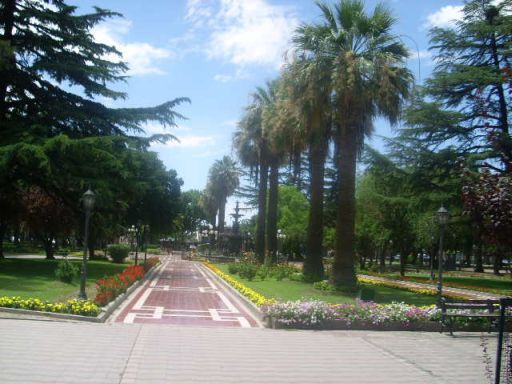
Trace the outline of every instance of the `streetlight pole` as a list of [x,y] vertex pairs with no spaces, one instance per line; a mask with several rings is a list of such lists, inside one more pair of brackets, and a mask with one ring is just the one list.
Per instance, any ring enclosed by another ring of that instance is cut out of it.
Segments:
[[143,240],[144,246],[144,264],[146,264],[147,258],[147,246],[148,240],[147,238],[150,228],[149,224],[147,224],[143,226],[144,230]]
[[439,249],[438,256],[438,288],[437,286],[438,294],[438,298],[439,306],[441,303],[442,296],[443,274],[442,276],[443,268],[443,264],[444,240],[446,224],[447,224],[449,216],[449,212],[442,206],[437,212],[437,216],[440,229]]
[[[435,277],[434,268],[434,252],[432,251],[430,253],[430,280],[433,281]],[[434,235],[431,238],[431,250],[435,249]]]
[[92,210],[94,206],[95,198],[95,194],[89,189],[83,194],[82,198],[83,206],[85,210],[85,219],[84,240],[83,261],[82,259],[81,273],[80,286],[79,299],[83,300],[87,300],[86,290],[87,262],[88,239],[89,237],[89,225],[90,217]]
[[140,224],[137,224],[136,228],[135,237],[135,265],[138,265],[138,251],[140,240],[140,235],[141,237],[140,230]]

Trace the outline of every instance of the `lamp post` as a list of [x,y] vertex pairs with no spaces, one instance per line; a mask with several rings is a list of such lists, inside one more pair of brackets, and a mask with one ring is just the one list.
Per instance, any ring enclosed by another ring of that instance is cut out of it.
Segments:
[[143,235],[144,251],[144,264],[146,264],[147,258],[147,245],[148,241],[147,237],[149,233],[150,229],[150,228],[149,224],[147,224],[143,226],[143,231],[144,229]]
[[128,231],[130,238],[130,252],[134,252],[133,251],[134,240],[136,235],[136,230],[135,225],[131,225],[128,229]]
[[446,225],[448,222],[449,217],[449,213],[443,205],[437,212],[437,216],[438,222],[440,229],[439,248],[438,257],[438,299],[440,305],[441,303],[442,293],[443,275],[442,277],[444,242],[444,238]]
[[[435,277],[434,266],[434,253],[432,250],[430,253],[430,280],[434,281]],[[435,239],[433,235],[431,238],[431,249],[435,249]]]
[[283,243],[286,236],[282,231],[281,229],[278,229],[277,233],[278,245],[278,251],[276,255],[276,264],[279,264],[279,258],[281,252],[282,254],[283,247]]
[[138,265],[138,253],[139,247],[141,244],[141,227],[140,223],[138,223],[135,228],[135,265]]
[[90,215],[94,206],[95,200],[95,194],[89,189],[82,195],[82,200],[83,206],[85,210],[85,218],[84,241],[84,247],[82,264],[81,269],[80,290],[79,295],[79,299],[83,300],[87,300],[87,297],[85,289],[86,287],[87,265],[87,252],[88,248],[89,228]]

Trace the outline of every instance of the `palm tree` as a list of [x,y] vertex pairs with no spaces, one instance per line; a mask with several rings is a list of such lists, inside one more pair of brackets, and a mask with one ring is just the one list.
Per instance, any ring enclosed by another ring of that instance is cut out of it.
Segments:
[[216,217],[218,209],[218,204],[215,197],[212,185],[208,183],[206,187],[202,192],[200,198],[200,205],[205,213],[207,221],[215,228],[216,226]]
[[270,161],[270,155],[268,137],[268,132],[265,131],[262,122],[263,109],[273,100],[271,83],[268,83],[266,88],[258,87],[252,95],[252,102],[246,109],[244,117],[240,121],[238,125],[238,129],[234,136],[234,147],[243,165],[257,168],[258,198],[258,209],[255,240],[255,251],[259,262],[264,263],[266,246],[265,239],[266,227],[268,178]]
[[301,123],[296,126],[301,128],[300,136],[303,136],[304,145],[308,152],[310,172],[310,205],[306,251],[306,256],[304,264],[304,274],[307,280],[312,281],[322,280],[324,276],[323,257],[323,226],[324,184],[325,163],[328,151],[328,146],[330,137],[331,115],[331,75],[329,71],[328,62],[317,50],[317,38],[326,32],[325,28],[304,25],[298,28],[293,39],[297,54],[295,58],[288,67],[286,82],[289,86],[294,108]]
[[229,156],[225,156],[220,160],[216,160],[209,171],[208,181],[208,185],[212,192],[218,207],[218,230],[221,234],[224,230],[225,212],[225,207],[228,197],[232,195],[239,186],[239,172],[234,161]]
[[317,47],[314,51],[324,57],[328,65],[332,81],[336,124],[336,144],[339,155],[337,160],[338,200],[336,227],[336,254],[330,281],[336,286],[356,287],[354,246],[355,242],[355,180],[357,159],[363,145],[365,136],[369,136],[373,130],[373,121],[378,116],[386,118],[393,124],[397,122],[404,99],[408,96],[412,82],[412,73],[403,65],[408,53],[406,48],[397,37],[390,32],[396,21],[387,8],[382,4],[377,5],[371,14],[366,15],[364,4],[361,0],[342,0],[333,7],[320,2],[317,3],[323,14],[323,23],[316,27]]
[[237,130],[234,135],[233,140],[233,146],[242,165],[250,168],[250,177],[254,176],[255,184],[258,188],[257,197],[257,203],[258,211],[256,223],[255,246],[255,252],[259,262],[263,263],[265,254],[265,235],[266,213],[268,174],[268,164],[266,144],[266,139],[262,136],[261,117],[261,109],[258,102],[257,104],[253,95],[253,101],[246,109],[245,114],[238,124]]
[[267,137],[269,160],[269,191],[267,221],[266,263],[274,263],[277,259],[277,238],[279,175],[279,170],[285,160],[287,155],[293,153],[296,143],[295,127],[298,123],[289,104],[289,99],[286,86],[282,78],[267,84],[269,98],[263,107],[262,118],[262,125]]

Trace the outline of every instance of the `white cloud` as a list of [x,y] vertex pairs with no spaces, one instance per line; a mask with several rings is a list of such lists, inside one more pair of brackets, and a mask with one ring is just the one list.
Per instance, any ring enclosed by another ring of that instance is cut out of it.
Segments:
[[439,27],[440,28],[446,28],[453,27],[456,21],[461,20],[463,16],[463,6],[457,6],[449,5],[441,8],[437,11],[427,16],[427,20],[425,24],[427,28]]
[[212,146],[216,144],[214,137],[210,136],[192,135],[183,136],[179,137],[179,142],[175,141],[166,142],[166,146],[171,147],[189,148],[206,147]]
[[[205,29],[208,35],[204,51],[210,58],[223,60],[239,67],[250,65],[258,65],[278,67],[283,63],[283,55],[295,28],[298,24],[298,20],[291,8],[287,7],[272,5],[265,0],[187,0],[187,19],[196,30],[200,28]],[[228,75],[217,75],[217,81],[228,81],[234,79]]]
[[[148,43],[142,42],[124,42],[123,38],[129,31],[131,27],[131,22],[127,20],[116,20],[103,23],[93,28],[92,33],[96,41],[113,46],[123,54],[123,61],[127,62],[129,68],[128,75],[164,74],[164,72],[154,62],[174,56],[171,51],[165,49],[156,47]],[[118,56],[113,56],[108,59],[115,61],[119,60]]]
[[234,74],[217,74],[214,76],[214,80],[217,81],[224,83],[237,80],[244,79],[248,78],[247,72],[241,69],[237,69]]

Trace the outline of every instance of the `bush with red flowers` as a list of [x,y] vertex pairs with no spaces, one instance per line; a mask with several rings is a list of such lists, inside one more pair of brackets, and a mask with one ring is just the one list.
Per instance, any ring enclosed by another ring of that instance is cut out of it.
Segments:
[[125,292],[135,281],[143,279],[145,272],[143,267],[139,265],[134,265],[128,267],[120,273],[114,276],[107,277],[100,279],[96,282],[97,290],[97,294],[94,300],[96,304],[103,306],[113,300],[119,295]]

